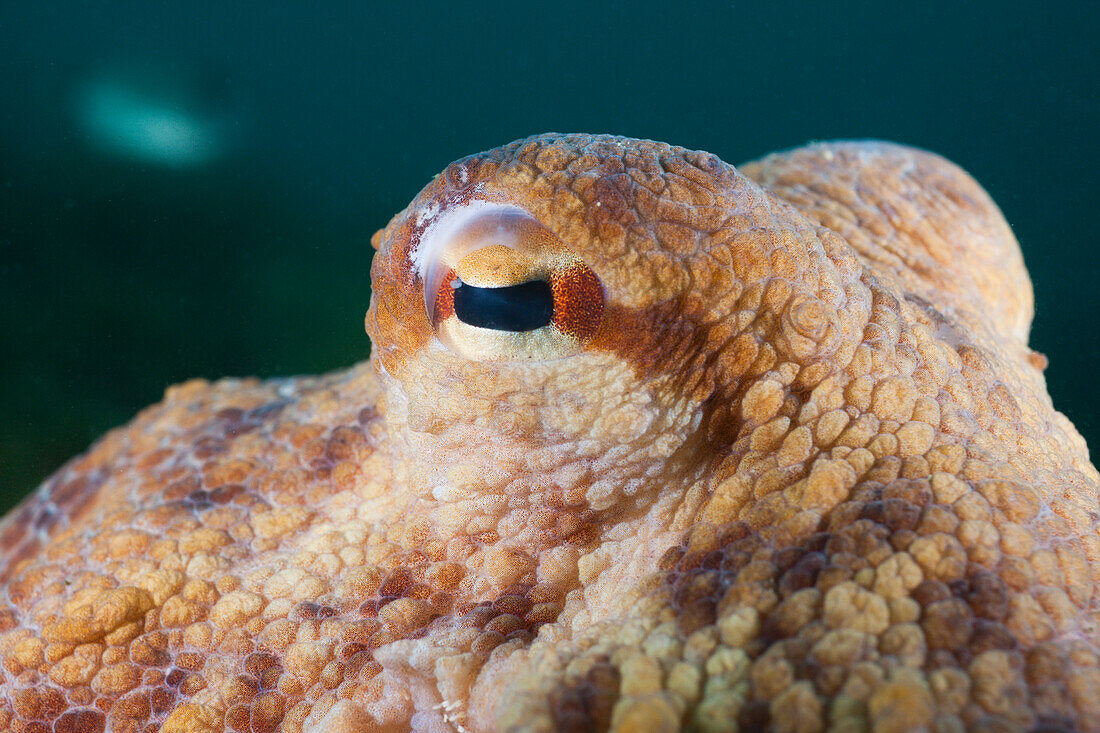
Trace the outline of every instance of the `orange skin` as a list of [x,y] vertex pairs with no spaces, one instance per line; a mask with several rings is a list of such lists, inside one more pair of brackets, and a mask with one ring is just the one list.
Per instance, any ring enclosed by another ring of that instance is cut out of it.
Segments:
[[[374,237],[369,362],[315,379],[188,381],[59,470],[0,524],[0,728],[17,732],[442,731],[661,730],[959,730],[1100,729],[1098,478],[1082,438],[1049,401],[1042,372],[1046,359],[1027,348],[1033,297],[1017,244],[994,203],[964,171],[930,153],[879,142],[820,144],[734,168],[710,155],[647,141],[586,135],[543,135],[457,161]],[[455,273],[483,288],[546,279],[553,287],[554,323],[523,334],[470,327],[454,313]]]

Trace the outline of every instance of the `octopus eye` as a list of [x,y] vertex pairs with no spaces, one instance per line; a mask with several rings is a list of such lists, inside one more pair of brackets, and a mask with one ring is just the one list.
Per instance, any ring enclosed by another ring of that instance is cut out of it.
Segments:
[[548,229],[520,209],[501,206],[485,206],[455,213],[425,231],[417,258],[425,285],[425,305],[438,339],[454,353],[472,360],[529,359],[562,358],[580,350],[595,334],[602,319],[604,304],[602,284],[594,272]]

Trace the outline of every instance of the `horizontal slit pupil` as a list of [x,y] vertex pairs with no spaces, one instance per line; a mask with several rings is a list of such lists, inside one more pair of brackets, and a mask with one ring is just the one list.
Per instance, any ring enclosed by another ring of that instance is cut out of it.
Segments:
[[553,313],[553,294],[548,282],[537,280],[511,286],[487,288],[477,287],[463,282],[454,290],[454,313],[460,320],[468,325],[496,330],[520,332],[533,330],[551,324]]

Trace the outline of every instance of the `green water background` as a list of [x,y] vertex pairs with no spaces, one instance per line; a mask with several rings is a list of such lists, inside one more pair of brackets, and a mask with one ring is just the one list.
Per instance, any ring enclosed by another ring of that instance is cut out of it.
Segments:
[[[1038,294],[1032,346],[1051,357],[1047,376],[1055,405],[1069,416],[1094,447],[1100,443],[1096,280],[1100,259],[1095,223],[1100,152],[1097,140],[1097,11],[1084,4],[988,2],[718,3],[391,4],[227,3],[204,0],[185,4],[100,2],[23,4],[0,12],[0,365],[0,507],[11,505],[72,454],[162,395],[165,386],[195,376],[314,374],[352,363],[369,353],[361,322],[369,300],[369,236],[452,159],[544,130],[610,132],[706,149],[733,163],[816,139],[878,137],[919,145],[956,160],[989,189],[1021,241]],[[141,74],[147,66],[176,90],[181,108],[225,123],[225,154],[203,165],[167,166],[97,150],[72,101],[89,78],[102,73]]]

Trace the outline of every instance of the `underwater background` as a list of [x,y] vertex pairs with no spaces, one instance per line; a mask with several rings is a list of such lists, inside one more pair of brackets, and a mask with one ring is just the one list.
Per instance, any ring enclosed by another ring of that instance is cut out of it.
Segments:
[[1032,346],[1051,358],[1046,374],[1054,403],[1100,451],[1100,288],[1098,86],[1099,9],[1086,3],[952,2],[744,3],[569,2],[535,3],[97,2],[9,3],[0,11],[0,510],[10,506],[68,458],[160,396],[166,386],[188,378],[319,373],[365,359],[369,346],[362,325],[369,298],[369,237],[453,159],[538,132],[609,132],[709,150],[733,164],[818,139],[877,137],[913,144],[942,154],[971,172],[998,202],[1019,239],[1037,291]]

